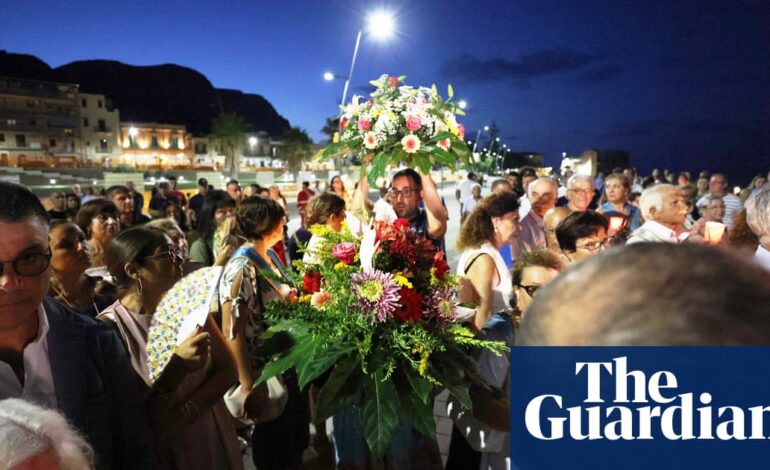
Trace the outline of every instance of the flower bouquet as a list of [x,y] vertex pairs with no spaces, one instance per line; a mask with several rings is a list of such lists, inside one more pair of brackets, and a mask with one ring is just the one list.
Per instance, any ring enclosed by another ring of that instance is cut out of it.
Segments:
[[[323,226],[313,226],[310,231],[321,240],[312,254],[317,262],[313,264],[297,263],[302,279],[302,292],[295,302],[276,302],[266,305],[265,318],[270,326],[264,335],[265,343],[283,343],[274,349],[273,359],[263,370],[259,382],[292,368],[296,369],[301,388],[313,381],[321,386],[317,407],[318,420],[324,420],[346,407],[357,410],[364,436],[373,455],[378,458],[386,453],[392,432],[402,416],[424,435],[434,438],[433,396],[445,387],[466,409],[471,409],[469,386],[480,381],[471,352],[475,348],[486,348],[502,355],[507,349],[503,343],[478,340],[470,329],[455,321],[457,278],[450,274],[444,255],[427,238],[417,236],[405,219],[397,219],[392,223],[376,221],[359,237],[353,236],[345,225],[340,233]],[[276,337],[290,335],[292,342],[278,341]]]
[[368,100],[362,102],[362,97],[354,96],[349,104],[343,108],[338,130],[330,145],[325,148],[320,159],[327,159],[351,152],[373,155],[372,159],[364,159],[362,174],[368,174],[369,184],[375,184],[376,178],[384,176],[388,164],[397,167],[402,163],[411,168],[417,167],[426,175],[434,164],[441,164],[454,169],[458,161],[467,164],[470,160],[470,152],[464,141],[464,126],[456,121],[455,115],[463,115],[463,111],[451,101],[454,93],[452,87],[448,86],[446,102],[439,96],[436,86],[415,88],[402,84],[405,77],[382,75],[379,79],[370,82],[376,89]]

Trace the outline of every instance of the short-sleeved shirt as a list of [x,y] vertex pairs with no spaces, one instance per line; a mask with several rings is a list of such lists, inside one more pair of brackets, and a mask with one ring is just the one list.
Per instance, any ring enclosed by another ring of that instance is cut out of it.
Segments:
[[410,224],[417,234],[419,236],[425,237],[433,242],[439,250],[444,251],[445,249],[444,237],[443,236],[437,239],[430,236],[428,232],[429,226],[427,216],[425,209],[419,209],[418,213],[410,219]]

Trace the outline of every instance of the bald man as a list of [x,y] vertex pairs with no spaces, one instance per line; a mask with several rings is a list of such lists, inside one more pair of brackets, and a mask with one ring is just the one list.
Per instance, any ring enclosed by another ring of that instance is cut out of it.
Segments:
[[[517,345],[579,346],[662,345],[770,345],[770,274],[747,258],[734,251],[695,244],[643,243],[609,250],[568,268],[555,280],[539,291],[530,307],[517,335]],[[614,295],[606,290],[607,285],[613,286]]]
[[571,212],[567,207],[554,207],[546,212],[543,218],[543,224],[547,249],[555,253],[560,254],[561,252],[555,233],[556,228],[560,222],[566,218]]

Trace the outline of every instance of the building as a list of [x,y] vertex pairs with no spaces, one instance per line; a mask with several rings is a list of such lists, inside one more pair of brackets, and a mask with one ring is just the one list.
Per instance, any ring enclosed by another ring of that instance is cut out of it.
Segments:
[[184,125],[152,123],[130,123],[122,122],[120,126],[120,140],[122,152],[116,164],[129,166],[138,169],[160,169],[164,170],[173,169],[185,169],[192,168],[193,162],[193,142],[192,135],[187,132]]
[[82,164],[83,147],[80,138],[80,127],[77,85],[13,78],[0,78],[0,165],[7,166],[34,167],[74,167]]
[[103,95],[79,93],[79,104],[81,131],[81,141],[83,145],[85,159],[89,164],[97,166],[109,166],[109,161],[115,161],[119,159],[121,153],[120,138],[120,122],[119,111],[111,106],[110,100]]

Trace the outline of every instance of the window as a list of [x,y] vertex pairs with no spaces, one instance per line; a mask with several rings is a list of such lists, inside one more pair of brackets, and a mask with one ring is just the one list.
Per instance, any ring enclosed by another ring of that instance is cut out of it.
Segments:
[[81,101],[81,105],[83,108],[87,107],[87,100],[86,98],[82,98]]
[[0,142],[5,142],[5,136],[4,134],[0,134]]
[[155,149],[159,148],[158,141],[158,137],[155,135],[154,134],[151,138],[151,148]]
[[14,119],[8,119],[7,121],[7,125],[10,126],[15,126],[17,123],[18,122]]
[[102,108],[103,107],[103,103],[102,100],[97,100],[97,106],[98,108]]
[[83,127],[87,127],[89,126],[89,122],[88,118],[83,118]]
[[16,145],[18,147],[25,147],[27,146],[26,137],[25,135],[21,134],[17,134],[15,135]]
[[172,136],[171,143],[171,147],[174,149],[178,149],[179,147],[179,140],[178,136]]
[[101,132],[107,132],[107,130],[106,123],[104,119],[99,119],[98,122],[98,131]]
[[54,139],[49,139],[49,147],[56,147],[56,140]]
[[102,152],[109,152],[109,148],[107,139],[101,139],[100,142],[99,146],[99,150]]

